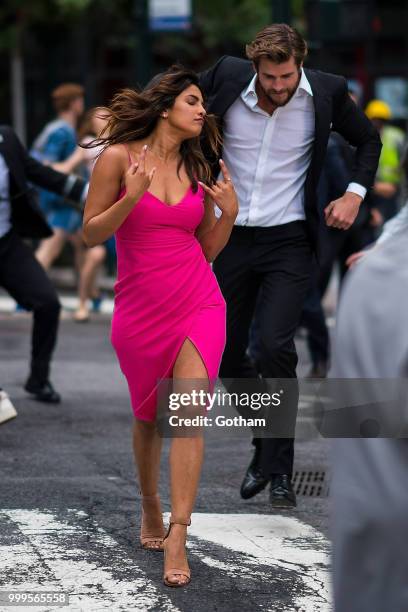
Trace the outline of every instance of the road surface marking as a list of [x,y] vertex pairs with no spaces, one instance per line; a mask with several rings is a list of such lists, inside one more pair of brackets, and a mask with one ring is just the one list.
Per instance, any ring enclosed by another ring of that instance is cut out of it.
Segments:
[[[17,534],[12,536],[12,543],[8,546],[0,546],[1,590],[27,591],[32,590],[68,592],[70,596],[69,611],[111,610],[140,611],[156,608],[167,612],[179,612],[178,608],[174,606],[169,598],[158,591],[155,585],[122,547],[108,534],[100,528],[82,511],[68,510],[69,520],[62,520],[51,513],[37,510],[2,510],[0,514],[0,519],[10,520],[20,533],[25,542],[16,545]],[[29,608],[38,612],[44,612],[51,609],[45,606]]]
[[317,530],[295,518],[281,515],[241,514],[193,514],[189,534],[235,553],[235,557],[221,563],[208,555],[208,551],[202,551],[198,543],[190,545],[191,550],[200,557],[203,562],[210,566],[215,567],[238,579],[255,579],[259,582],[274,582],[277,573],[280,580],[291,580],[294,571],[304,585],[303,593],[299,593],[299,584],[293,594],[293,609],[305,612],[325,612],[331,610],[330,561],[330,548],[327,539]]
[[[1,589],[66,591],[70,594],[69,610],[148,610],[155,608],[165,612],[178,612],[169,597],[161,593],[154,582],[147,577],[148,568],[142,568],[129,555],[129,551],[122,547],[89,516],[83,511],[67,510],[64,519],[49,511],[31,510],[2,510],[0,514],[3,534],[9,534],[10,545],[0,545],[0,573],[2,577]],[[194,513],[189,531],[188,551],[208,567],[216,569],[220,576],[236,579],[242,586],[249,584],[256,602],[256,586],[266,584],[286,594],[291,603],[285,606],[285,612],[327,612],[330,608],[329,543],[320,532],[292,517],[277,515],[245,514],[216,514]],[[48,607],[37,607],[32,610],[45,612]]]

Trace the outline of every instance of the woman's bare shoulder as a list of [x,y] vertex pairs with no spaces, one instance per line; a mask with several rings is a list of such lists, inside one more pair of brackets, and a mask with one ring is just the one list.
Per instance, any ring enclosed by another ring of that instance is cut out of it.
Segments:
[[113,144],[105,148],[98,156],[94,167],[101,172],[113,172],[122,174],[128,168],[129,164],[128,152],[122,144]]
[[113,166],[127,169],[129,167],[130,161],[136,162],[140,153],[141,153],[144,142],[142,141],[132,141],[130,142],[113,144],[106,147],[98,157],[99,166]]
[[110,145],[104,149],[100,155],[100,157],[110,161],[122,161],[128,158],[128,154],[127,150],[126,145],[119,143]]

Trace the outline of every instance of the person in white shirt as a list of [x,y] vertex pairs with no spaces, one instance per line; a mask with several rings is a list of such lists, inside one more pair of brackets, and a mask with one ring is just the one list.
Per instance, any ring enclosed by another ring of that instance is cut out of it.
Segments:
[[[364,114],[349,98],[346,80],[342,77],[302,68],[307,52],[307,44],[296,30],[285,24],[275,24],[264,28],[246,48],[248,60],[224,56],[212,68],[201,74],[201,84],[208,101],[208,112],[218,115],[223,132],[223,158],[230,172],[238,197],[240,210],[229,242],[214,264],[214,270],[227,303],[227,343],[220,370],[221,378],[255,378],[257,374],[246,353],[249,329],[258,297],[261,344],[260,370],[263,378],[296,379],[297,358],[294,337],[310,281],[313,253],[320,254],[319,227],[322,223],[341,229],[348,229],[354,221],[367,190],[373,183],[381,148],[379,136]],[[288,384],[285,404],[286,424],[279,438],[254,438],[255,453],[241,486],[241,496],[248,499],[271,483],[270,500],[273,506],[294,507],[296,500],[291,484],[294,455],[294,437],[298,395],[297,384]],[[331,128],[356,147],[356,168],[346,193],[326,207],[323,220],[319,218],[316,190]],[[214,179],[219,174],[214,159]]]
[[[395,224],[396,216],[383,227],[389,232],[379,247],[374,249],[347,275],[337,316],[332,366],[329,377],[341,380],[345,398],[358,397],[358,402],[348,402],[340,412],[347,414],[348,430],[331,433],[331,532],[333,543],[333,591],[335,612],[363,612],[404,611],[408,609],[408,556],[407,552],[408,526],[407,516],[408,500],[407,474],[408,466],[408,408],[406,386],[408,375],[408,234],[406,206]],[[344,379],[359,379],[359,393],[353,392],[353,380],[348,390]],[[365,388],[370,391],[365,396],[360,390]],[[371,423],[371,431],[366,427],[367,423]],[[399,390],[394,395],[390,388]]]

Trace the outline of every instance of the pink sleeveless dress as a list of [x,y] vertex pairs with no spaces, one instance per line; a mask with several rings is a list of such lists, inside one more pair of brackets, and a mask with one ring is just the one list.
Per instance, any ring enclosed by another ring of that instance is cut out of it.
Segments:
[[215,276],[203,253],[201,246],[194,234],[204,215],[204,191],[200,185],[194,194],[191,186],[177,205],[166,204],[147,191],[138,202],[115,234],[117,253],[117,280],[115,284],[115,299],[111,333],[111,340],[129,388],[133,411],[136,418],[154,422],[156,415],[157,387],[161,379],[171,378],[175,361],[186,337],[193,343],[203,359],[210,381],[217,378],[226,337],[226,306]]

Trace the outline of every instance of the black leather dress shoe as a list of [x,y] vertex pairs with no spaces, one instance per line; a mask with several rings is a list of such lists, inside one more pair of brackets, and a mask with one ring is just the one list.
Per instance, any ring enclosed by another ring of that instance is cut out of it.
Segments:
[[24,388],[28,393],[32,394],[34,400],[46,403],[54,403],[52,404],[60,403],[61,397],[59,393],[53,388],[52,384],[48,380],[44,383],[40,384],[33,381],[29,379],[25,384]]
[[265,488],[269,481],[269,479],[265,477],[263,473],[258,465],[258,458],[256,452],[248,468],[241,486],[240,494],[243,499],[249,499],[257,494]]
[[271,482],[269,498],[272,506],[278,508],[291,508],[296,507],[296,496],[292,487],[290,475],[286,474],[273,474],[271,478]]

